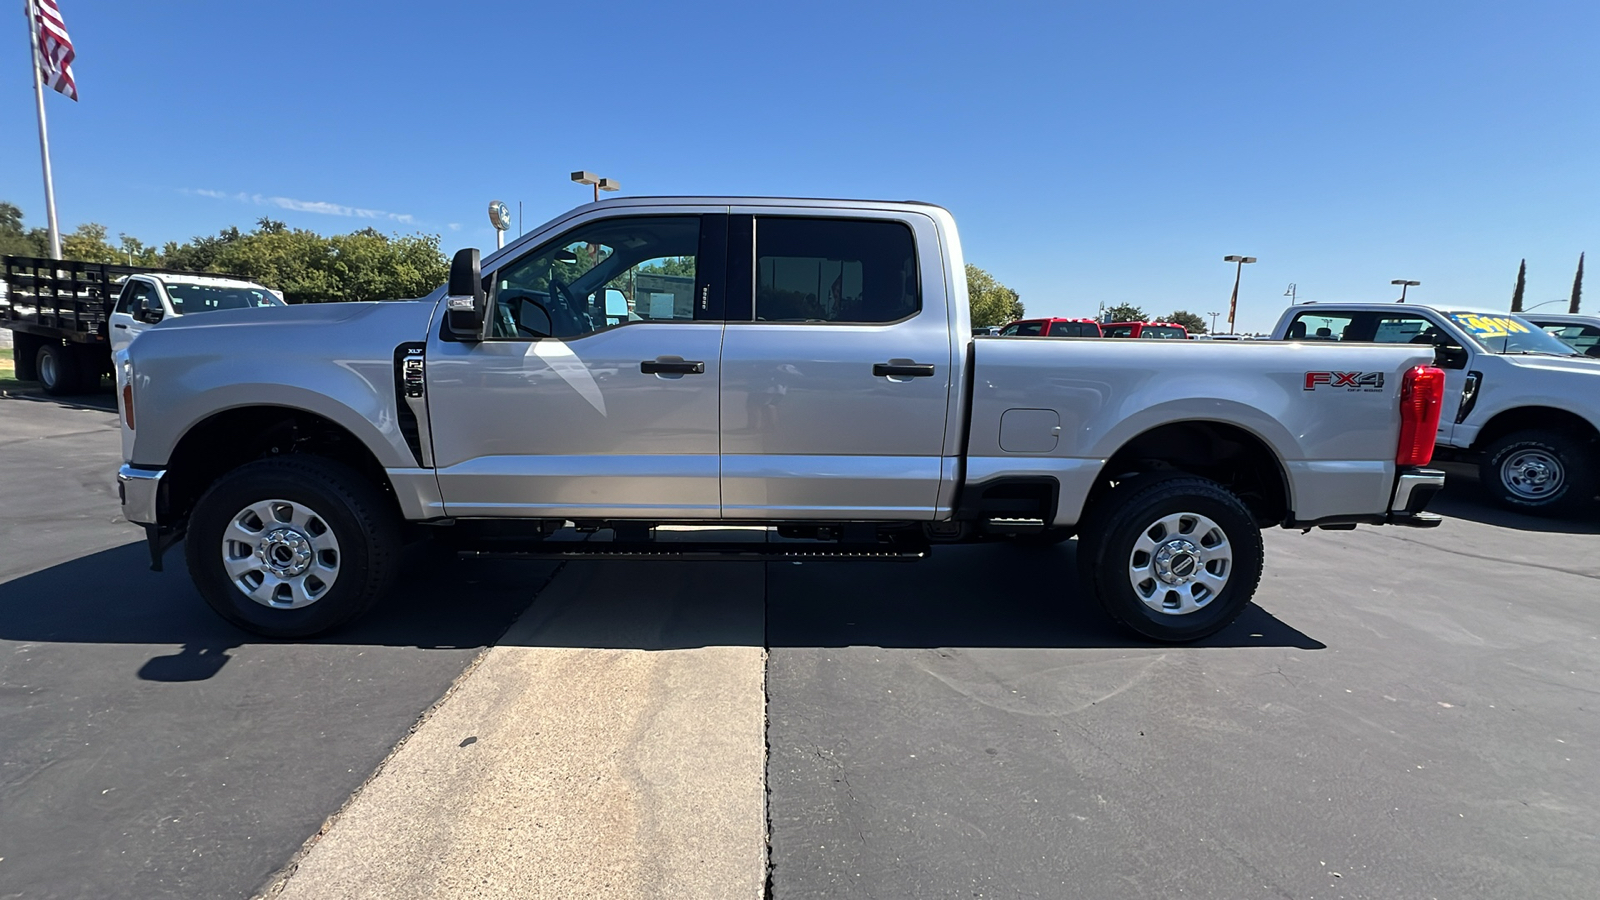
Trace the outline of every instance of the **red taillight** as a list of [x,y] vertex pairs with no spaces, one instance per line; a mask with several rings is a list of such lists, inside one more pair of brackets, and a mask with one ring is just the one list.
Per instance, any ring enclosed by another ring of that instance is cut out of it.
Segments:
[[1432,460],[1445,391],[1445,374],[1442,369],[1430,366],[1417,366],[1407,372],[1402,381],[1400,397],[1401,428],[1395,463],[1402,466],[1425,466]]

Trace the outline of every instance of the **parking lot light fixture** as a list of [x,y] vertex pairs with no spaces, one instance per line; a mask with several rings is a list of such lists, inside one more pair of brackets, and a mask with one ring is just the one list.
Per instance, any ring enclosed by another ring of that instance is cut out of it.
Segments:
[[600,191],[614,192],[620,190],[620,183],[613,179],[600,177],[588,171],[579,171],[571,173],[571,180],[576,183],[592,186],[593,190],[594,201],[598,202]]
[[1242,270],[1242,265],[1257,262],[1257,258],[1251,256],[1229,255],[1224,257],[1224,261],[1236,263],[1236,277],[1230,301],[1229,312],[1229,334],[1235,334],[1235,325],[1237,298]]
[[1402,287],[1402,292],[1401,296],[1396,302],[1401,303],[1405,302],[1406,293],[1408,286],[1416,286],[1420,285],[1420,281],[1412,280],[1397,279],[1391,281],[1391,285],[1398,285]]

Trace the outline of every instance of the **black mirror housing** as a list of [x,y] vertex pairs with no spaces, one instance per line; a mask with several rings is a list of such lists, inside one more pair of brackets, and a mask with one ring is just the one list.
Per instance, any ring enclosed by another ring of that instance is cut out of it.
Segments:
[[448,331],[459,340],[473,341],[482,340],[486,316],[486,296],[482,282],[479,250],[475,248],[465,248],[456,253],[451,264],[445,302]]

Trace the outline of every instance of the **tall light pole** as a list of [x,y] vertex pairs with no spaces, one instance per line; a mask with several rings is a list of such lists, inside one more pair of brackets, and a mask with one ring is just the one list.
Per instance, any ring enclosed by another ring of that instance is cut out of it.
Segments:
[[1405,302],[1406,293],[1408,286],[1416,286],[1420,285],[1420,281],[1399,279],[1390,281],[1392,285],[1398,285],[1402,287],[1402,292],[1401,296],[1396,302],[1401,303]]
[[612,179],[599,177],[592,173],[585,171],[571,172],[571,180],[576,183],[594,186],[594,201],[598,203],[600,191],[614,192],[620,190],[620,183]]
[[1242,268],[1242,264],[1257,263],[1257,258],[1248,256],[1230,255],[1224,257],[1224,261],[1236,263],[1236,277],[1230,301],[1229,315],[1230,335],[1235,333],[1236,306]]
[[1211,317],[1211,333],[1214,334],[1216,329],[1216,320],[1220,313],[1216,311],[1206,313]]
[[1562,297],[1554,300],[1546,301],[1530,306],[1524,308],[1522,312],[1530,311],[1537,308],[1554,303],[1568,302],[1569,298]]
[[1290,283],[1283,295],[1291,298],[1291,305],[1295,305],[1297,301],[1297,283]]

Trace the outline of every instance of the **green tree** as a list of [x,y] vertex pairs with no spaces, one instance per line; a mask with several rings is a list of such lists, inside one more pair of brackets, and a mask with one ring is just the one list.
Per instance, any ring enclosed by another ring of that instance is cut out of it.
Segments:
[[1204,334],[1207,330],[1205,322],[1200,315],[1183,310],[1176,310],[1167,317],[1166,321],[1181,325],[1191,334]]
[[971,312],[971,325],[978,327],[1002,325],[1020,318],[1025,314],[1025,308],[1016,291],[1000,283],[989,273],[969,263],[965,268]]
[[87,222],[80,225],[71,232],[62,236],[62,254],[65,259],[99,263],[114,263],[118,261],[118,251],[107,240],[107,228],[97,223]]
[[696,273],[694,257],[673,257],[664,259],[659,262],[643,266],[638,269],[639,274],[652,274],[694,277]]
[[1107,308],[1105,321],[1114,322],[1142,322],[1147,320],[1146,314],[1140,307],[1126,303]]
[[1569,314],[1575,315],[1579,313],[1581,299],[1584,261],[1584,253],[1580,253],[1578,264],[1570,300]]
[[1520,263],[1511,303],[1510,312],[1518,313],[1523,311],[1523,301],[1525,289],[1526,262],[1524,258]]
[[47,237],[42,229],[24,229],[22,209],[10,203],[0,201],[0,255],[39,256],[47,256]]

